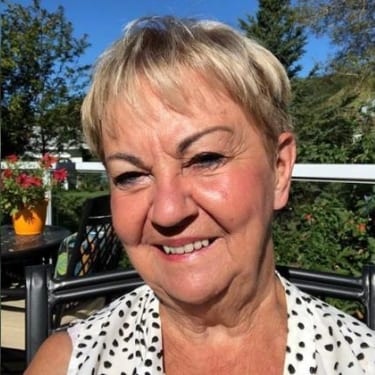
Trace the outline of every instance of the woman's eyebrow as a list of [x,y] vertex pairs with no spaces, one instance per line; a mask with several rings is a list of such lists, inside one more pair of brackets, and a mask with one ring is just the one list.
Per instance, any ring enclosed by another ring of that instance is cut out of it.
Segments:
[[144,169],[146,168],[146,166],[141,159],[133,155],[127,153],[121,152],[116,152],[116,153],[109,155],[106,159],[106,164],[111,161],[116,160],[126,161],[127,162],[139,168]]
[[231,127],[222,125],[220,126],[216,126],[208,128],[189,136],[183,140],[178,144],[177,150],[179,154],[183,154],[189,146],[200,138],[204,136],[213,132],[222,131],[228,132],[229,133],[233,133],[233,129]]
[[[193,143],[202,137],[208,134],[219,131],[224,131],[229,133],[233,133],[233,129],[227,126],[216,126],[208,128],[187,137],[178,144],[177,149],[178,153],[181,154]],[[110,155],[106,158],[106,165],[111,161],[118,160],[125,161],[137,167],[144,169],[147,167],[142,160],[138,157],[124,152],[117,152]]]

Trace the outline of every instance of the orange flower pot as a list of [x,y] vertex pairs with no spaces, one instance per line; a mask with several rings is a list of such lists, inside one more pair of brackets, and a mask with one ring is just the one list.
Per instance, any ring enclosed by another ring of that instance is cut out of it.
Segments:
[[16,214],[12,216],[14,230],[17,235],[34,235],[42,233],[44,229],[45,225],[46,216],[48,201],[42,201],[36,206],[32,208],[26,208],[19,210]]

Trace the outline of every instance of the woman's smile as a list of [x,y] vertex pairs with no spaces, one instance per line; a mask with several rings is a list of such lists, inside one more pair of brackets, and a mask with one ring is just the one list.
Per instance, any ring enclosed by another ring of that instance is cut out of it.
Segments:
[[[201,240],[191,241],[184,244],[178,245],[161,245],[160,248],[168,255],[174,255],[179,254],[177,255],[189,254],[208,247],[208,246],[213,242],[208,239],[203,239],[205,240]],[[182,240],[183,241],[175,240],[177,241],[172,241],[177,243],[179,242],[183,243],[186,241]]]

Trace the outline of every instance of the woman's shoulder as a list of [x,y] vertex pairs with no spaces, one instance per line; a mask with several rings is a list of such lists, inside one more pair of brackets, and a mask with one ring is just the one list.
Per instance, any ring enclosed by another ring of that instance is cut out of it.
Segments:
[[311,362],[311,370],[320,367],[331,368],[333,374],[340,373],[355,374],[359,373],[370,374],[375,373],[375,332],[368,327],[364,323],[317,298],[309,295],[301,291],[295,286],[286,280],[282,279],[286,295],[288,310],[288,347],[291,354],[287,359],[294,368],[298,368],[299,364],[292,357],[298,358],[303,357],[305,364],[310,358]]
[[309,317],[307,320],[314,320],[316,324],[320,324],[331,328],[330,331],[334,326],[338,330],[346,334],[353,332],[356,332],[355,336],[359,337],[363,336],[358,332],[362,332],[363,335],[371,339],[375,340],[375,331],[371,330],[367,325],[354,317],[321,300],[302,291],[292,283],[280,277],[284,287],[286,294],[288,309],[289,314],[302,321]]
[[[75,322],[68,330],[72,343],[71,359],[69,365],[69,373],[76,373],[78,368],[82,373],[92,373],[95,368],[96,373],[106,372],[109,365],[114,373],[118,370],[133,374],[133,370],[142,365],[138,362],[149,355],[153,356],[161,352],[161,338],[159,314],[159,303],[151,289],[145,285],[115,300],[111,304],[95,313],[87,319]],[[159,361],[158,357],[152,360]],[[138,355],[144,352],[143,356]]]
[[42,345],[33,359],[24,375],[62,374],[67,374],[70,363],[73,357],[73,363],[76,354],[86,348],[88,357],[95,349],[84,344],[90,339],[101,341],[113,336],[113,330],[122,330],[132,332],[137,326],[137,322],[146,319],[148,315],[155,317],[158,310],[158,303],[155,296],[149,287],[145,285],[138,288],[133,291],[118,298],[105,307],[94,313],[86,319],[73,321],[67,331],[59,332],[48,337]]
[[62,375],[66,375],[72,351],[72,343],[69,335],[65,332],[58,332],[48,337],[41,346],[30,364],[24,374],[27,375],[45,375],[49,374]]
[[67,331],[75,338],[79,331],[83,331],[87,332],[87,330],[94,331],[99,334],[103,327],[106,327],[117,321],[137,320],[148,311],[155,309],[158,309],[157,300],[153,292],[147,285],[143,285],[124,295],[116,299],[103,308],[97,311],[85,319],[73,321]]

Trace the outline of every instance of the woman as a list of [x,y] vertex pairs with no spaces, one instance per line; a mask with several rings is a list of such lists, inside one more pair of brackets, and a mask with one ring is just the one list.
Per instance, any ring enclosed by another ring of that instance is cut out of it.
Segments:
[[226,26],[214,22],[180,20],[169,17],[142,19],[129,26],[123,37],[101,56],[88,94],[82,108],[84,130],[90,147],[104,162],[110,181],[113,224],[133,264],[147,285],[121,298],[86,321],[80,321],[66,332],[50,336],[37,355],[26,374],[270,374],[375,374],[375,340],[373,332],[353,319],[299,291],[275,272],[271,227],[273,212],[286,205],[295,157],[295,143],[287,113],[289,85],[284,69],[270,52]]

